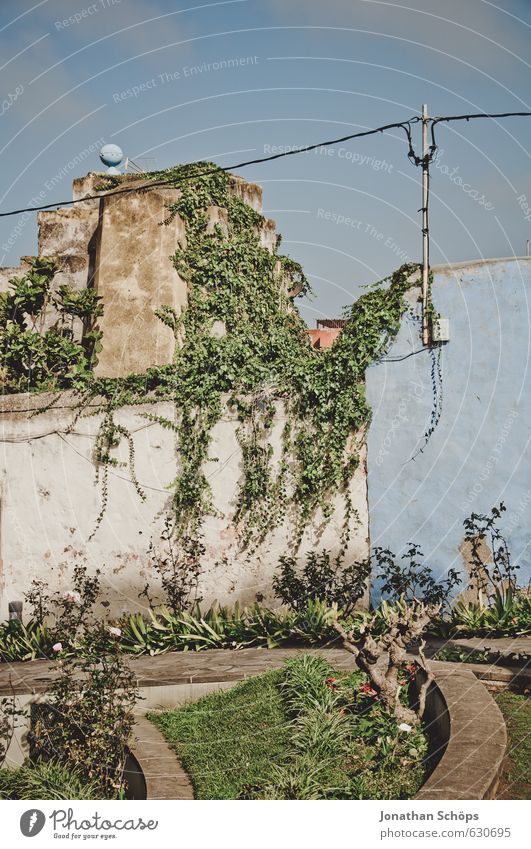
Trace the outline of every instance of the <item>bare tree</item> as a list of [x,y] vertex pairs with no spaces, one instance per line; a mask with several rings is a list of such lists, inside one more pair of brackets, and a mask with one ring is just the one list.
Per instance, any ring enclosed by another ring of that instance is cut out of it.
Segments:
[[425,671],[425,680],[420,686],[417,712],[402,704],[400,700],[400,692],[403,685],[400,683],[401,665],[405,662],[408,645],[420,637],[429,623],[439,613],[440,605],[427,605],[419,601],[415,600],[407,606],[401,605],[390,609],[387,615],[386,630],[378,635],[378,621],[382,619],[375,613],[359,631],[359,639],[347,632],[339,622],[335,622],[335,628],[341,637],[345,648],[355,656],[356,664],[368,677],[372,687],[386,707],[395,714],[397,721],[413,725],[419,722],[424,712],[427,692],[434,676],[428,667],[423,650],[425,644],[422,640],[417,663]]

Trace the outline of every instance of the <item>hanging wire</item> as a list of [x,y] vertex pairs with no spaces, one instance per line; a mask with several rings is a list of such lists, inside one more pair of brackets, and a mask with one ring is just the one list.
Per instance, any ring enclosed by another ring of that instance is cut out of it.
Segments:
[[[415,116],[405,121],[390,123],[379,127],[308,145],[291,150],[230,165],[213,168],[194,174],[184,175],[178,179],[168,180],[153,180],[141,186],[135,186],[114,190],[113,195],[123,194],[161,187],[172,187],[189,180],[208,175],[220,170],[227,172],[252,165],[264,163],[285,157],[305,153],[319,148],[381,133],[391,129],[401,129],[405,131],[408,144],[408,158],[417,167],[423,164],[423,158],[414,151],[411,126],[422,120],[419,116]],[[478,119],[493,119],[511,117],[531,117],[531,112],[505,112],[501,113],[473,113],[461,115],[445,116],[439,116],[427,119],[431,125],[431,143],[428,155],[428,163],[433,160],[437,147],[435,135],[435,128],[438,123]],[[68,206],[92,200],[99,200],[103,195],[98,194],[72,200],[59,201],[39,206],[27,207],[0,213],[0,218],[24,213],[44,210],[59,206]]]
[[[401,129],[405,130],[413,156],[411,137],[411,124],[419,122],[420,117],[414,117],[405,122],[395,122],[372,129],[351,134],[342,137],[311,144],[291,150],[230,165],[210,168],[201,172],[185,175],[177,179],[167,180],[151,180],[143,185],[114,190],[113,196],[159,187],[173,187],[189,180],[194,180],[200,177],[216,173],[220,170],[227,172],[245,167],[311,151],[321,147],[330,146],[354,139],[374,135],[392,129]],[[92,200],[100,200],[102,195],[98,194],[72,200],[55,202],[39,206],[22,208],[0,213],[0,217],[6,217],[27,212],[39,211],[58,206],[68,206]],[[197,163],[188,163],[192,165]]]
[[531,117],[531,112],[504,112],[502,113],[474,113],[450,116],[436,116],[430,119],[431,125],[431,135],[432,143],[430,147],[430,162],[437,148],[435,136],[435,128],[440,123],[446,123],[465,120],[467,122],[474,119],[493,119],[511,117]]

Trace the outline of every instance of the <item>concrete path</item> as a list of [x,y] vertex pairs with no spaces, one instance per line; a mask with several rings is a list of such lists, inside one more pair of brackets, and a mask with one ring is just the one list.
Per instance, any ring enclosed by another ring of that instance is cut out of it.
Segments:
[[448,639],[428,637],[427,640],[427,648],[436,651],[444,647],[453,647],[471,650],[483,650],[487,649],[493,652],[499,652],[502,657],[509,657],[516,654],[531,656],[531,637],[456,637]]
[[[315,653],[325,657],[337,670],[352,670],[355,666],[353,655],[340,648],[316,648],[300,647],[269,650],[264,648],[233,650],[214,649],[198,652],[173,652],[156,656],[130,656],[130,664],[137,676],[138,685],[142,689],[172,685],[193,685],[237,681],[279,667],[288,659],[302,653]],[[0,696],[15,694],[35,694],[45,692],[58,674],[58,665],[56,661],[38,660],[25,662],[0,664]],[[429,641],[432,648],[453,645],[471,648],[488,648],[494,651],[500,650],[504,655],[529,653],[531,642],[530,638],[506,638],[489,640],[481,638],[454,641]],[[457,666],[469,669],[482,678],[491,671],[496,676],[506,672],[513,676],[520,672],[529,680],[529,663],[513,667],[494,667],[488,664],[453,664],[431,661],[441,667]]]

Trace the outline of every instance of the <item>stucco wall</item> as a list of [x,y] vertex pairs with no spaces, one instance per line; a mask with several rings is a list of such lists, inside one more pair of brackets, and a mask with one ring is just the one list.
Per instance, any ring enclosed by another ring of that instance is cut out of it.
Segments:
[[[7,616],[8,602],[21,600],[33,577],[43,578],[51,590],[68,590],[75,557],[86,557],[91,569],[102,569],[102,580],[114,613],[143,608],[137,596],[148,580],[156,598],[158,581],[146,555],[151,535],[157,540],[172,497],[168,486],[178,473],[173,433],[142,417],[144,411],[170,418],[175,416],[173,405],[164,403],[121,409],[115,419],[134,434],[136,475],[147,496],[144,503],[138,498],[127,467],[110,468],[107,513],[94,537],[90,539],[100,507],[100,491],[95,484],[94,439],[100,419],[98,415],[78,419],[71,430],[73,398],[66,393],[61,396],[6,396],[0,409],[0,488],[1,528],[0,619]],[[214,431],[207,472],[219,516],[206,519],[204,570],[200,589],[206,604],[216,599],[221,603],[253,603],[259,593],[267,603],[274,603],[270,583],[281,553],[288,553],[289,522],[274,532],[252,555],[239,550],[237,533],[232,524],[242,454],[236,439],[237,421],[227,409]],[[361,559],[368,555],[368,527],[365,454],[363,447],[360,466],[350,490],[360,520],[350,542],[348,556]],[[337,552],[343,512],[337,510],[317,545]],[[279,407],[271,441],[278,457],[284,410]],[[313,533],[307,534],[300,553],[317,544]],[[115,452],[117,458],[127,461],[126,442]],[[53,408],[34,416],[31,412],[55,400]]]
[[96,250],[94,287],[102,299],[103,313],[98,325],[102,333],[102,347],[95,372],[101,376],[114,377],[143,372],[148,367],[172,362],[176,342],[173,331],[156,316],[155,311],[165,305],[174,309],[178,315],[187,301],[187,284],[180,278],[171,261],[179,243],[186,244],[185,226],[179,216],[175,216],[169,225],[163,227],[162,223],[168,216],[168,205],[177,200],[180,195],[180,191],[159,189],[140,193],[108,195],[101,200],[100,224]]
[[[531,457],[529,450],[531,407],[531,385],[530,355],[531,327],[528,294],[531,278],[531,260],[524,258],[455,265],[434,269],[433,299],[441,315],[450,318],[450,340],[441,350],[443,400],[441,420],[422,453],[418,453],[433,410],[432,356],[425,351],[399,362],[378,363],[367,370],[367,398],[374,411],[368,439],[368,487],[372,545],[384,545],[399,553],[410,541],[420,543],[429,564],[441,575],[450,567],[465,569],[459,549],[464,534],[462,522],[472,512],[488,512],[497,502],[504,501],[507,508],[501,527],[505,531],[514,560],[520,562],[520,583],[528,583],[531,570]],[[420,348],[418,326],[411,319],[404,323],[398,339],[386,358],[403,356]],[[419,312],[414,292],[412,299],[413,310]]]

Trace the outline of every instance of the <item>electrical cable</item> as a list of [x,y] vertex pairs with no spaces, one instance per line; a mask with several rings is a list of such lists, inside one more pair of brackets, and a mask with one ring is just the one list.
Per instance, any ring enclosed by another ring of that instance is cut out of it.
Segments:
[[435,137],[435,128],[438,123],[447,123],[455,121],[479,119],[493,119],[509,117],[531,117],[531,112],[505,112],[503,113],[473,113],[460,115],[446,116],[436,116],[429,119],[431,124],[431,133],[432,143],[430,149],[430,162],[433,156],[437,147]]
[[423,346],[422,348],[418,349],[407,354],[399,357],[383,358],[375,360],[374,363],[368,366],[369,368],[374,367],[382,363],[389,363],[400,362],[418,354],[431,350],[431,346]]
[[[416,167],[422,164],[424,158],[417,155],[413,147],[411,125],[422,120],[419,116],[415,116],[405,121],[387,124],[373,129],[351,134],[341,137],[312,144],[279,153],[242,162],[227,166],[221,166],[196,173],[185,175],[175,180],[152,180],[143,185],[120,189],[112,192],[113,196],[158,187],[173,187],[185,181],[208,175],[219,170],[226,172],[241,168],[311,151],[321,147],[329,146],[354,139],[382,133],[391,129],[403,129],[406,133],[409,148],[407,156]],[[508,117],[531,117],[531,112],[505,112],[503,113],[472,113],[463,115],[447,116],[439,116],[428,119],[431,124],[431,133],[432,141],[429,154],[429,162],[433,159],[437,146],[435,138],[435,127],[438,123],[482,118],[492,119]],[[72,200],[55,202],[39,206],[27,207],[0,213],[0,218],[24,213],[44,210],[59,206],[68,206],[93,200],[98,200],[104,195],[98,194]],[[197,163],[188,163],[192,165]]]
[[[319,148],[333,145],[350,140],[385,132],[387,130],[399,128],[404,129],[408,138],[410,149],[408,156],[415,155],[412,149],[411,130],[411,124],[419,122],[420,117],[413,117],[407,121],[391,123],[376,128],[313,144],[287,151],[226,166],[221,166],[183,176],[175,180],[150,180],[145,185],[119,189],[112,192],[112,196],[158,187],[163,187],[167,186],[171,188],[183,182],[216,173],[221,170],[226,172],[252,165],[270,161],[292,155],[308,152]],[[100,200],[102,195],[98,194],[67,201],[60,201],[39,206],[23,208],[6,212],[1,212],[0,217],[6,217],[22,213],[45,210],[58,206],[68,206],[92,200]],[[105,173],[101,177],[105,179]],[[197,163],[188,163],[192,165]]]

